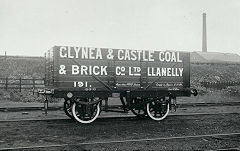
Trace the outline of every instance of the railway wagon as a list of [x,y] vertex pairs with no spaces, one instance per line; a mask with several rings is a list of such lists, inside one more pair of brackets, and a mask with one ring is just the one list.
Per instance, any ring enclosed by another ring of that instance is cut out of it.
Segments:
[[[116,49],[104,48],[82,47],[60,46],[55,46],[47,51],[45,70],[45,81],[46,91],[49,91],[52,97],[65,99],[64,106],[64,110],[67,115],[81,123],[91,123],[96,119],[103,110],[107,111],[106,103],[110,97],[118,97],[122,105],[119,107],[125,112],[132,111],[137,117],[148,117],[158,121],[164,119],[172,108],[176,109],[176,97],[185,96],[197,95],[197,91],[190,88],[190,54],[186,52],[170,51],[137,50],[131,49]],[[105,101],[105,107],[102,106]]]

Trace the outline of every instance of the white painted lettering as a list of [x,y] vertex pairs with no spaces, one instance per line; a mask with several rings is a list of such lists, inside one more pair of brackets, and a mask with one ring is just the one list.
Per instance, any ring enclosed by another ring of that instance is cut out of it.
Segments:
[[177,52],[177,62],[182,62],[182,60],[180,58],[179,52]]
[[76,56],[75,58],[79,58],[79,55],[80,47],[74,47],[75,52]]
[[94,52],[95,48],[89,48],[89,59],[95,59],[94,54]]
[[123,55],[120,54],[123,54],[123,50],[119,49],[121,50],[118,50],[118,58],[119,60],[123,60],[124,59]]
[[81,75],[88,75],[88,71],[87,73],[88,67],[84,65],[82,65],[81,68]]
[[68,47],[68,58],[74,58],[74,56],[71,56],[71,47]]
[[101,75],[107,75],[107,66],[103,66],[105,67],[101,66]]
[[179,68],[180,76],[183,76],[183,68]]
[[82,47],[82,59],[88,59],[88,48],[86,48]]
[[160,52],[159,55],[159,59],[160,61],[164,61],[163,54],[164,56],[164,52]]
[[125,51],[125,60],[131,60],[130,57],[130,53],[128,49]]
[[67,58],[66,47],[60,47],[60,57],[62,58],[66,58],[66,56]]
[[136,59],[137,61],[136,50],[132,50],[131,53],[131,57],[132,55],[131,60],[135,61]]
[[171,60],[171,56],[170,52],[166,52],[165,55],[165,61],[168,62]]
[[[94,66],[93,69],[93,74],[95,75],[99,75],[100,74],[99,69],[99,67],[98,66]],[[98,71],[97,72],[97,70],[98,70]]]
[[96,52],[96,59],[102,59],[102,55],[101,50],[99,47]]
[[176,60],[176,56],[174,52],[173,51],[171,58],[171,62],[178,62]]
[[72,65],[72,75],[80,74],[79,73],[79,66],[75,65]]

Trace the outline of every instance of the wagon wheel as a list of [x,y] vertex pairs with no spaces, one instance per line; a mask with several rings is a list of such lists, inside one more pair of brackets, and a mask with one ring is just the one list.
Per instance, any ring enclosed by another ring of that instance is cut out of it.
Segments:
[[74,102],[72,106],[72,112],[73,116],[75,119],[76,120],[81,123],[85,123],[84,124],[93,122],[97,118],[100,113],[100,102],[99,102],[95,104],[91,104],[85,105],[87,104],[82,104]]
[[146,106],[142,104],[144,100],[142,99],[133,98],[132,101],[132,103],[133,107],[131,109],[132,113],[138,117],[142,118],[146,118],[147,113],[146,108]]
[[71,118],[73,118],[72,111],[72,104],[71,100],[67,99],[65,99],[64,104],[64,111],[67,116]]
[[154,120],[155,120],[159,121],[165,119],[169,112],[169,103],[167,101],[161,102],[158,100],[155,101],[151,102],[147,104],[147,110],[148,116]]

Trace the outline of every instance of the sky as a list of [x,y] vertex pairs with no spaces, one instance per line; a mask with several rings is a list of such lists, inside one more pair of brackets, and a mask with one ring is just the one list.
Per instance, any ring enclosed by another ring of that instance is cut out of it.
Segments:
[[240,55],[240,0],[0,0],[0,55],[4,55],[5,51],[9,55],[39,56],[43,56],[45,51],[56,45],[61,46],[100,47],[101,48],[124,48],[142,50],[161,50],[194,51],[201,51],[202,47],[202,13],[207,13],[207,35],[208,51],[213,52],[236,53]]

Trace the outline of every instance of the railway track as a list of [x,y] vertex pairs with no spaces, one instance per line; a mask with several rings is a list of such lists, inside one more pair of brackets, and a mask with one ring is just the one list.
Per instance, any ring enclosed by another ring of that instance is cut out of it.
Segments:
[[[240,105],[240,102],[228,102],[226,103],[194,103],[180,104],[179,103],[178,108],[199,107],[203,107],[220,106],[233,106]],[[4,120],[0,120],[0,122],[11,122],[30,121],[48,121],[65,120],[69,118],[65,117],[67,118],[61,117],[63,118],[59,118],[53,119],[55,118],[45,119],[38,119],[34,117],[33,118],[17,119]],[[227,112],[207,113],[201,112],[203,113],[170,113],[169,117],[170,116],[188,116],[203,115],[226,114],[237,113],[235,112]],[[136,118],[135,115],[131,114],[124,114],[118,115],[114,114],[116,115],[106,115],[98,117],[101,119],[120,119],[122,118],[127,119],[132,118]],[[25,112],[26,110],[26,108],[21,107],[19,108],[10,108],[6,109],[0,108],[0,111],[8,112],[11,111],[15,112],[24,110]],[[28,111],[43,110],[42,108],[36,107],[28,107],[27,110]],[[51,107],[50,110],[53,111],[62,110],[62,108],[60,107]],[[119,109],[119,106],[113,106],[113,108],[118,109]]]
[[[45,121],[54,122],[56,123],[49,124],[49,123],[47,124],[53,126],[66,125],[70,123],[68,122],[73,122],[75,121],[70,119],[66,116],[64,115],[56,118],[55,116],[51,116],[51,113],[49,113],[50,118],[41,118],[33,117],[22,119],[21,118],[17,119],[13,119],[5,120],[6,119],[0,120],[0,123],[15,122],[26,122]],[[101,121],[106,120],[106,122],[109,120],[114,122],[124,120],[129,121],[134,120],[132,121],[142,120],[144,119],[137,118],[135,115],[131,114],[113,114],[115,115],[108,114],[104,114],[98,117],[98,121]],[[235,111],[233,110],[226,112],[208,112],[190,113],[183,113],[173,112],[168,115],[170,117],[185,117],[190,116],[195,117],[196,120],[198,120],[198,116],[205,115],[221,115],[236,114],[240,114],[240,112],[236,111],[236,108]],[[63,124],[62,122],[60,125],[58,121],[68,121],[67,123]],[[4,128],[8,126],[0,125],[0,128]],[[26,125],[23,125],[19,124],[18,127],[23,127]],[[175,118],[169,119],[168,117],[168,120],[171,120]],[[54,112],[55,114],[59,112]],[[210,106],[206,106],[204,107],[208,107]],[[210,107],[212,104],[211,102]],[[77,124],[79,124],[78,122]],[[190,107],[190,104],[189,105]]]
[[[179,136],[169,137],[150,138],[136,139],[122,140],[104,141],[89,142],[85,142],[70,144],[56,144],[48,145],[30,146],[20,147],[16,147],[0,148],[0,150],[28,150],[39,149],[56,148],[69,146],[73,146],[92,145],[102,145],[107,144],[126,143],[134,143],[138,142],[155,141],[161,141],[166,140],[164,141],[178,140],[185,139],[183,140],[190,139],[199,139],[208,138],[221,139],[223,140],[228,139],[227,137],[237,136],[240,137],[240,132],[238,133],[226,133],[216,134],[198,135]],[[233,148],[227,148],[213,149],[216,150],[230,150],[228,149],[240,150],[240,147],[237,147]]]
[[[48,126],[60,126],[68,125],[69,123],[69,122],[76,123],[77,126],[79,123],[71,119],[67,118],[62,118],[64,119],[26,119],[8,120],[0,120],[0,123],[17,122],[30,122],[45,121],[50,123],[47,123]],[[151,119],[149,118],[143,119],[139,118],[134,115],[130,115],[126,116],[110,116],[100,117],[99,116],[98,121],[103,121],[103,123],[106,119],[106,122],[115,121],[138,121],[147,120],[151,121]],[[176,117],[193,116],[199,116],[216,115],[221,115],[236,114],[240,114],[240,113],[230,112],[223,112],[221,113],[194,113],[176,114],[170,114],[167,116],[172,117]],[[24,124],[18,124],[18,127],[25,127],[30,124],[28,123]],[[0,125],[0,128],[5,128],[10,126],[8,124],[5,126]],[[65,123],[55,123],[61,121],[70,121]],[[198,117],[194,117],[196,118],[190,118],[196,120],[197,120],[201,119]],[[177,119],[168,119],[170,118],[166,119],[169,121],[173,121]],[[161,122],[163,122],[162,120]],[[37,128],[37,125],[36,126]]]
[[[240,102],[222,102],[220,103],[191,103],[177,104],[177,107],[181,108],[190,107],[202,107],[219,106],[239,106],[240,104]],[[44,110],[44,107],[0,107],[0,112],[10,112],[27,111]],[[51,111],[59,110],[63,110],[63,107],[61,106],[52,106],[47,109]],[[111,109],[111,108],[115,109],[117,108],[121,108],[121,106],[117,105],[111,105],[107,108]]]

